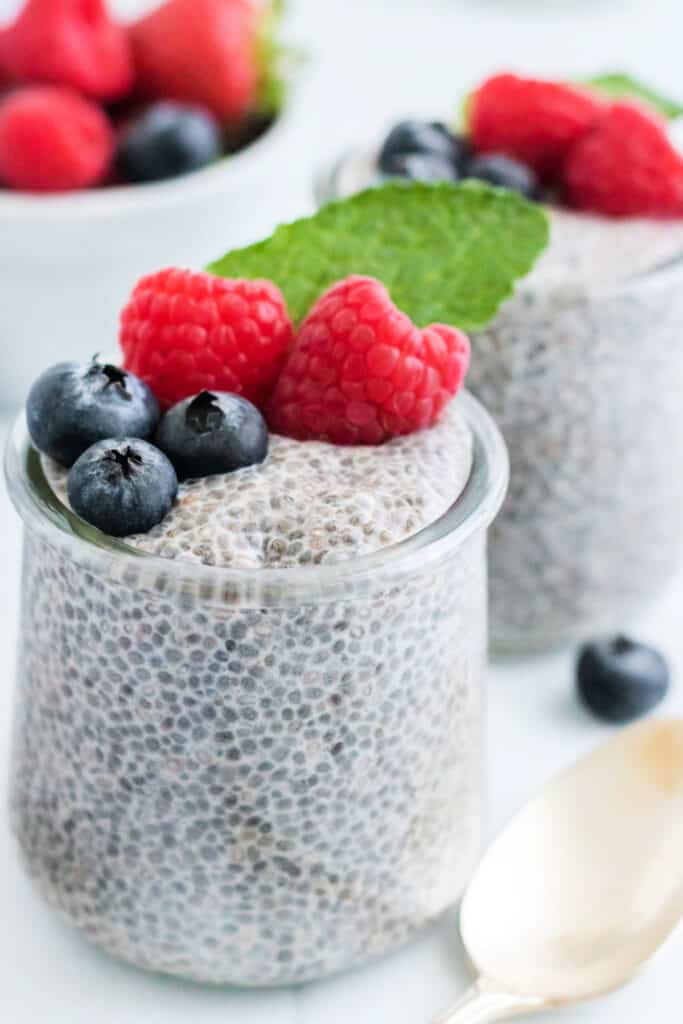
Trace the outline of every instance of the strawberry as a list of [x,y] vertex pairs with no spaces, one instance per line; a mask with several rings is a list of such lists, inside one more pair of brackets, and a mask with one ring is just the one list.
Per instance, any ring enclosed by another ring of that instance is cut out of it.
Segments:
[[133,88],[133,69],[130,49],[125,29],[110,18],[103,0],[28,0],[17,19],[0,34],[0,78],[16,82],[49,83],[70,87],[93,99],[108,101],[122,97]]
[[466,335],[454,328],[436,323],[420,330],[394,306],[385,287],[373,278],[353,276],[337,283],[320,298],[301,325],[277,383],[270,403],[269,422],[274,431],[302,440],[319,439],[341,444],[373,444],[432,425],[462,383],[469,364],[470,346]]
[[558,173],[570,148],[598,121],[604,109],[603,102],[587,91],[567,84],[524,78],[511,74],[499,74],[487,80],[471,97],[468,112],[471,138],[476,151],[501,153],[514,158],[532,167],[544,181],[552,180]]
[[683,215],[683,161],[667,138],[665,121],[653,112],[626,102],[619,102],[612,105],[597,126],[574,145],[567,159],[564,175],[567,202],[575,208],[616,217],[641,216],[673,217]]
[[152,98],[173,99],[206,107],[226,124],[235,123],[244,117],[255,104],[260,75],[257,61],[259,14],[256,5],[248,0],[168,0],[164,4],[132,25],[130,35],[139,87],[142,93]]

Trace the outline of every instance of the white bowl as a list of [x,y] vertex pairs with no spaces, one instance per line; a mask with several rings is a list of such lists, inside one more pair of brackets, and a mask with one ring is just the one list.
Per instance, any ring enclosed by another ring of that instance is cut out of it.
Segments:
[[[0,405],[15,406],[22,402],[33,379],[45,367],[64,358],[86,358],[115,346],[119,313],[135,281],[145,273],[171,265],[200,268],[228,250],[267,235],[278,221],[300,214],[302,202],[291,174],[296,161],[299,106],[294,88],[286,110],[263,136],[239,153],[190,175],[155,184],[113,187],[56,196],[35,196],[0,190]],[[306,194],[305,180],[301,182],[301,196]]]

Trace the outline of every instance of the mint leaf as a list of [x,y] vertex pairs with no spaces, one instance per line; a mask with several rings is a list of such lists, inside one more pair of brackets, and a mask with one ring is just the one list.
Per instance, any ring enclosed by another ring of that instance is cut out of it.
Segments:
[[666,98],[642,83],[623,73],[617,72],[602,74],[582,83],[593,88],[609,97],[641,100],[669,119],[673,119],[683,115],[683,105],[675,101]]
[[542,209],[514,193],[473,181],[455,185],[392,182],[323,207],[314,216],[279,227],[269,239],[226,255],[207,269],[222,277],[270,278],[282,289],[292,318],[298,323],[328,286],[351,274],[370,275],[384,282],[396,305],[419,326],[439,321],[469,330],[481,328],[493,317],[502,301],[511,295],[515,281],[529,271],[548,241],[548,221]]

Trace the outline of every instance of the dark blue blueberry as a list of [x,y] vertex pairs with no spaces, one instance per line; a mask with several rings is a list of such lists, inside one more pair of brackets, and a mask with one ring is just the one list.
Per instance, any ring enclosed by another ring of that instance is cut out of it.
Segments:
[[439,122],[428,122],[412,120],[406,120],[396,125],[386,138],[381,148],[378,160],[380,170],[387,174],[395,173],[392,169],[395,158],[415,154],[438,157],[451,164],[453,171],[451,176],[456,176],[461,165],[469,153],[469,145],[464,138],[452,135],[446,125]]
[[242,397],[230,393],[203,391],[197,395],[179,402],[164,415],[156,432],[155,443],[166,453],[176,469],[179,479],[193,478],[230,472],[265,460],[268,450],[268,430],[262,415],[254,405]]
[[94,443],[105,438],[131,436],[146,439],[152,435],[160,418],[159,405],[150,388],[137,377],[112,365],[102,364],[95,360],[88,364],[69,362],[60,363],[45,371],[32,386],[27,401],[27,419],[30,436],[36,448],[67,466],[71,466],[82,453]]
[[116,160],[117,172],[129,182],[149,182],[173,177],[194,171],[217,159],[222,154],[222,141],[219,126],[211,114],[202,108],[170,102],[163,102],[151,106],[123,129],[119,138]]
[[631,721],[647,713],[663,700],[669,690],[670,674],[666,659],[655,649],[620,635],[597,639],[585,644],[580,651],[577,663],[577,686],[581,698],[588,708],[601,718],[614,723],[623,723]]
[[538,179],[533,169],[522,163],[502,154],[493,154],[476,155],[467,162],[463,170],[463,177],[478,179],[503,188],[518,192],[530,200],[538,197],[540,188]]
[[160,522],[170,510],[177,495],[178,483],[174,468],[166,456],[157,448],[145,441],[130,437],[106,439],[94,444],[83,453],[70,470],[68,478],[68,497],[74,511],[89,523],[109,535],[118,537],[147,532]]
[[457,180],[457,173],[449,161],[437,155],[417,154],[399,155],[388,161],[385,175],[404,178],[411,181],[436,182]]

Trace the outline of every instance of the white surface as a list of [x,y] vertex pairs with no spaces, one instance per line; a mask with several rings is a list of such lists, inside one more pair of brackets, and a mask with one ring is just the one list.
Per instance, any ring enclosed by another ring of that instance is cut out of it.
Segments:
[[[321,159],[403,115],[453,111],[462,92],[486,72],[505,66],[551,74],[579,75],[625,67],[678,96],[683,96],[680,45],[683,16],[679,0],[312,0],[292,0],[291,34],[314,51],[305,98],[307,131],[305,143],[286,155],[272,188],[290,216],[293,208],[292,182],[304,169],[310,174]],[[344,1024],[427,1024],[433,1014],[463,990],[467,979],[452,918],[440,922],[407,949],[367,969],[310,987],[266,993],[207,991],[149,977],[107,960],[54,920],[30,890],[16,862],[13,845],[3,819],[0,832],[0,1020],[13,1024]],[[569,652],[491,669],[489,735],[491,830],[495,831],[547,777],[599,741],[607,732],[575,706]],[[680,1022],[682,938],[675,940],[637,983],[599,1003],[540,1018],[576,1024],[672,1024]],[[19,569],[19,527],[3,491],[0,506],[0,650],[7,673],[0,694],[0,758],[7,763]],[[683,712],[683,637],[680,627],[683,578],[639,629],[642,636],[662,645],[676,666],[677,688],[667,710]],[[16,1],[0,0],[0,15]],[[0,798],[4,797],[5,770],[0,775]]]

